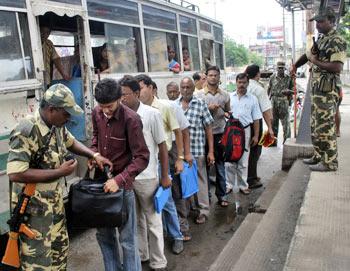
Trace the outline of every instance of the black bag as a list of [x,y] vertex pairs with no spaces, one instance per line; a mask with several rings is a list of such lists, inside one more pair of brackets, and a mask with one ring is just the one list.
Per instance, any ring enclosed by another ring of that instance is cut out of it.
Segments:
[[110,227],[120,227],[126,222],[127,216],[125,197],[125,190],[121,189],[114,193],[105,193],[103,188],[106,178],[93,179],[86,177],[75,184],[71,184],[69,193],[70,211],[69,217],[70,219],[70,226],[74,228],[87,228]]

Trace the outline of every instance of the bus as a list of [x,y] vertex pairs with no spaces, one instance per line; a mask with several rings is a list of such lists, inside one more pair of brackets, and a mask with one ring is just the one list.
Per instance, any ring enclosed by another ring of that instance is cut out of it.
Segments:
[[[220,22],[199,14],[199,7],[186,1],[164,0],[6,0],[0,0],[0,106],[1,110],[0,127],[0,235],[7,231],[6,221],[9,216],[9,183],[6,174],[9,135],[12,129],[20,119],[36,110],[43,93],[49,84],[46,79],[48,75],[53,79],[51,83],[62,82],[71,88],[78,104],[84,109],[84,116],[72,118],[66,126],[77,139],[87,144],[91,136],[91,112],[94,106],[93,90],[98,80],[106,77],[118,79],[127,74],[135,75],[141,73],[149,74],[158,86],[158,95],[162,98],[166,98],[165,89],[166,84],[171,81],[179,82],[182,77],[191,76],[194,72],[204,70],[209,65],[217,65],[224,73],[225,63],[223,36],[223,26]],[[41,32],[43,25],[51,30],[49,38],[59,55],[64,71],[72,78],[64,81],[54,65],[45,71],[42,49]],[[168,53],[171,50],[175,52],[175,59],[180,65],[180,72],[176,74],[170,71]],[[85,173],[85,163],[81,162],[75,174],[68,179],[72,181]]]

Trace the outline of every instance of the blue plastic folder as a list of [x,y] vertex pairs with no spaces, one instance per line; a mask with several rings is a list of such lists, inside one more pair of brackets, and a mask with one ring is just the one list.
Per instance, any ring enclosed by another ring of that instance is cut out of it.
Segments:
[[184,168],[183,172],[180,173],[181,183],[182,196],[184,199],[189,197],[198,192],[199,190],[198,184],[198,180],[197,165],[195,160],[193,160],[193,163],[191,168],[188,163],[184,162]]
[[159,186],[154,197],[154,201],[155,209],[157,213],[161,213],[165,205],[169,198],[171,192],[171,188],[167,188],[165,189],[161,186]]

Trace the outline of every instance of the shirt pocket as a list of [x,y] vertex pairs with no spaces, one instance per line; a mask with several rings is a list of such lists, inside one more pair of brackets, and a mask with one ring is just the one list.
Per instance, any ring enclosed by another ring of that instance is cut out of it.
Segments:
[[126,143],[127,141],[125,137],[122,137],[110,136],[108,142],[107,147],[106,145],[108,154],[117,155],[123,153],[126,149]]

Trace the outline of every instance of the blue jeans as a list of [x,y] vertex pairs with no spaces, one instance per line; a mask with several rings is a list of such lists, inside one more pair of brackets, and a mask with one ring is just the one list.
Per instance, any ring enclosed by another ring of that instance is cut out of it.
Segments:
[[118,228],[119,234],[119,241],[122,248],[123,255],[123,259],[122,261],[119,252],[118,240],[116,234],[116,228],[98,228],[97,230],[96,237],[103,256],[105,271],[142,271],[141,263],[138,251],[137,236],[137,229],[136,210],[134,192],[132,191],[125,191],[125,199],[127,206],[127,212],[128,214],[126,223],[122,227]]
[[[174,200],[173,201],[172,193],[170,193],[169,198],[162,211],[162,215],[163,225],[164,231],[172,238],[178,240],[183,240],[183,236],[180,229],[180,225],[178,216]],[[161,176],[161,168],[159,164],[158,166],[159,176]],[[169,173],[171,173],[170,171],[169,169]]]

